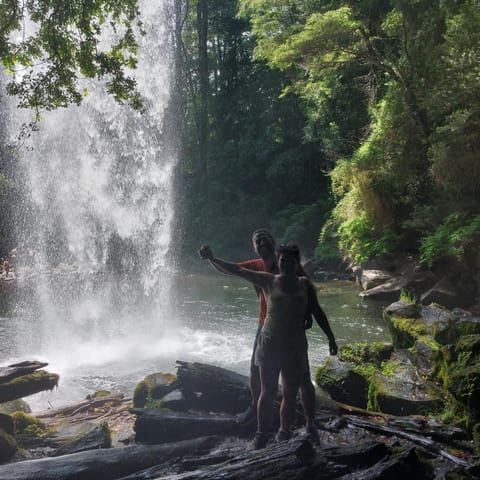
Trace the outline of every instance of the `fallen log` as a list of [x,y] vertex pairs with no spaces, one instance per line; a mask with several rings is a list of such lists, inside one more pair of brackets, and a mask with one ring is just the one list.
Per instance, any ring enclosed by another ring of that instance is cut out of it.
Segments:
[[0,383],[4,383],[18,377],[32,373],[39,369],[43,368],[49,364],[47,363],[36,361],[25,361],[18,363],[9,365],[5,367],[0,367]]
[[42,412],[35,415],[38,418],[45,418],[59,416],[65,416],[74,415],[103,406],[108,403],[115,405],[120,405],[123,401],[124,395],[119,393],[100,397],[96,397],[91,399],[87,399],[72,405],[65,406],[57,409],[53,409]]
[[182,457],[193,452],[199,454],[208,452],[221,441],[215,437],[205,437],[198,439],[174,443],[166,445],[139,445],[90,451],[57,457],[26,461],[0,466],[0,480],[115,480],[158,464]]
[[236,417],[232,416],[209,415],[205,414],[201,415],[179,414],[163,410],[153,409],[134,409],[129,410],[137,416],[134,428],[136,435],[136,441],[143,443],[155,443],[157,444],[193,438],[201,437],[207,435],[238,435],[242,433],[243,429],[237,422]]
[[59,376],[45,371],[36,371],[36,372],[16,377],[4,383],[0,383],[0,402],[6,402],[24,397],[47,390],[51,390],[58,385]]
[[414,448],[411,448],[392,458],[387,458],[365,470],[356,471],[343,476],[338,480],[386,480],[404,478],[410,475],[414,478],[431,478],[428,476],[424,477],[421,472],[422,467]]
[[[395,435],[410,441],[437,455],[441,456],[458,465],[465,468],[469,467],[470,463],[463,459],[447,451],[444,446],[436,442],[431,439],[416,433],[407,432],[401,429],[368,421],[364,419],[360,419],[353,417],[345,417],[348,423],[354,426],[378,433],[391,435]],[[471,456],[466,452],[461,455],[467,457]]]

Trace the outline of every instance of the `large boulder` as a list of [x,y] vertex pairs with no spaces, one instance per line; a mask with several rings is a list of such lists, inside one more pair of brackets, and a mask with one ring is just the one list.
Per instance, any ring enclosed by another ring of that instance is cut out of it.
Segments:
[[426,415],[441,411],[444,405],[441,392],[435,385],[422,378],[417,368],[408,360],[408,355],[404,355],[400,352],[396,352],[388,362],[384,364],[381,372],[375,372],[370,380],[369,399],[371,406],[381,412],[398,416],[407,415]]
[[361,286],[363,290],[368,290],[385,283],[393,277],[393,275],[391,272],[384,270],[362,270],[359,280]]
[[329,394],[332,399],[337,401],[361,408],[366,408],[368,399],[368,384],[366,378],[361,374],[357,372],[352,364],[340,361],[338,358],[333,357],[326,359],[324,364],[316,370],[315,377],[315,381],[318,386]]
[[374,299],[388,301],[394,301],[399,298],[402,290],[407,290],[413,292],[416,296],[420,296],[421,293],[430,288],[438,281],[437,277],[431,272],[427,271],[415,271],[412,273],[394,277],[382,284],[368,290],[362,291],[359,295],[364,298]]
[[461,306],[464,303],[455,286],[447,277],[444,277],[427,291],[421,295],[420,300],[422,304],[427,305],[434,303],[438,304],[450,309]]
[[451,394],[459,401],[467,407],[473,415],[477,422],[480,421],[480,334],[463,336],[452,349],[452,358],[450,359],[446,381],[446,385]]

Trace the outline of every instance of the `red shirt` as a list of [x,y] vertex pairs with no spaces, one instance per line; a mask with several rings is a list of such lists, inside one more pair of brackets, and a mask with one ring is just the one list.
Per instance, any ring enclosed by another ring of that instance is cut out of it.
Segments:
[[[253,259],[238,263],[239,266],[246,269],[254,271],[263,271],[273,273],[278,273],[278,267],[275,266],[275,269],[272,271],[267,270],[265,263],[263,259],[257,258],[259,259]],[[264,295],[263,290],[255,286],[255,290],[259,299],[259,325],[262,326],[264,324],[267,312],[266,300]],[[302,266],[300,264],[297,270],[297,276],[307,276]]]

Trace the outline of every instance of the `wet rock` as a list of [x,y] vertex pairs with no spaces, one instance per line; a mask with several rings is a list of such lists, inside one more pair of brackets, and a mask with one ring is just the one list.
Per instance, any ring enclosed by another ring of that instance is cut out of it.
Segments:
[[463,305],[464,301],[460,296],[457,289],[447,277],[444,277],[430,289],[421,295],[420,300],[422,304],[427,305],[434,303],[439,304],[449,309]]
[[359,282],[361,286],[364,290],[369,290],[390,280],[394,276],[391,272],[384,270],[362,270],[360,275]]
[[111,438],[109,429],[107,424],[103,423],[99,425],[88,422],[84,422],[80,427],[73,438],[62,446],[55,452],[55,456],[63,455],[99,449],[110,448],[111,446]]
[[452,314],[444,321],[436,325],[435,329],[434,338],[436,341],[442,345],[453,344],[457,343],[460,338],[465,335],[480,334],[480,317],[476,316],[461,314],[460,316]]
[[383,369],[383,372],[390,370],[390,374],[376,372],[372,377],[370,385],[370,402],[381,412],[400,416],[405,415],[424,415],[438,412],[443,408],[444,404],[441,394],[433,383],[425,381],[418,373],[417,369],[404,357],[400,354],[396,354]]
[[366,408],[368,399],[368,384],[365,378],[355,370],[352,366],[333,357],[326,360],[323,366],[319,367],[315,374],[315,381],[318,386],[329,394],[334,400],[361,408]]
[[171,374],[158,372],[146,376],[142,381],[138,383],[134,391],[133,398],[133,405],[137,408],[142,408],[147,404],[147,399],[154,400],[159,400],[172,391],[177,387],[176,376]]
[[397,301],[385,308],[385,311],[388,315],[393,316],[400,318],[408,318],[412,319],[421,317],[421,308],[418,304],[405,302],[406,301]]

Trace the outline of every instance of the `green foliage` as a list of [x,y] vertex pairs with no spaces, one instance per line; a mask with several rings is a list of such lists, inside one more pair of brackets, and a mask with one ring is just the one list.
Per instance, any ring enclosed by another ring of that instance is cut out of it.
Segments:
[[[6,69],[14,75],[7,87],[8,93],[19,96],[19,106],[37,110],[64,107],[72,103],[79,104],[84,94],[79,84],[80,77],[105,79],[108,91],[118,102],[127,102],[138,109],[142,105],[134,80],[126,71],[136,66],[137,45],[134,33],[134,21],[138,13],[137,0],[121,0],[117,1],[87,0],[80,2],[58,2],[50,0],[35,0],[24,3],[16,0],[10,2],[2,2],[0,6],[0,59]],[[109,35],[115,39],[105,42],[105,35]]]
[[434,261],[440,259],[441,257],[450,255],[459,256],[463,255],[466,241],[473,237],[480,235],[480,215],[472,216],[456,212],[449,215],[433,234],[427,236],[423,238],[420,250],[421,254],[421,260],[431,266]]
[[409,304],[413,305],[417,304],[417,299],[414,291],[408,289],[402,288],[400,292],[400,295],[399,300]]
[[14,428],[15,434],[23,434],[31,436],[40,436],[44,435],[47,429],[44,423],[40,420],[29,414],[19,411],[12,413],[11,417],[12,417],[14,424]]

